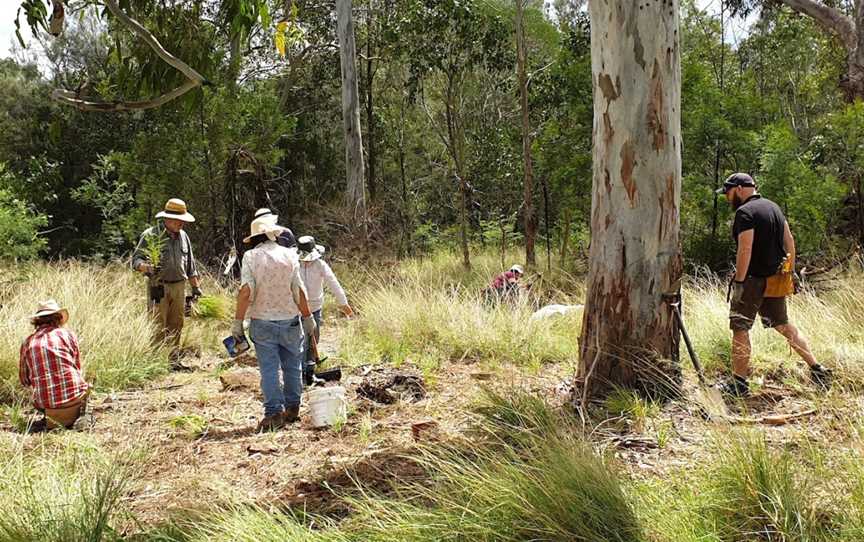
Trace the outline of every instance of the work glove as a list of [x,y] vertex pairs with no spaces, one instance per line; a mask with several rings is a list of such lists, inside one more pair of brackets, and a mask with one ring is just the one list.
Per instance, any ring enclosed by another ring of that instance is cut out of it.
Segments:
[[236,339],[245,338],[245,334],[243,324],[243,320],[239,319],[235,319],[232,324],[231,331],[231,336]]
[[350,319],[354,317],[354,312],[350,305],[345,305],[340,307],[340,311],[344,314],[345,317]]
[[313,316],[302,317],[302,326],[305,336],[313,336],[317,328],[317,325]]
[[743,298],[744,292],[744,287],[745,283],[736,281],[733,280],[731,287],[731,304],[735,305],[741,302]]
[[199,286],[193,286],[191,290],[191,293],[194,300],[196,300],[202,297],[203,296],[203,292]]

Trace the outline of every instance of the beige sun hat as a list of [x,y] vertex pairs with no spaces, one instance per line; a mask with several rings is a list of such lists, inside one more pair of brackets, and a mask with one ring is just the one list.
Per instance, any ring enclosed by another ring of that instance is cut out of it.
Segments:
[[61,325],[65,324],[68,320],[69,316],[67,309],[63,308],[53,299],[39,302],[36,312],[31,317],[31,321],[35,320],[35,319],[54,314],[61,314]]
[[249,244],[253,238],[259,235],[265,234],[272,242],[285,229],[277,224],[278,217],[272,214],[263,214],[253,220],[250,226],[250,235],[243,239],[243,243]]
[[163,211],[159,212],[156,216],[156,218],[174,219],[189,223],[195,222],[194,216],[188,213],[186,204],[182,199],[173,198],[168,200]]
[[301,236],[297,241],[297,247],[299,256],[301,261],[308,262],[316,260],[321,258],[326,250],[324,246],[317,244],[313,236]]
[[278,220],[278,216],[268,208],[261,208],[256,211],[254,215],[254,219],[261,218],[267,216],[272,216],[276,217],[277,222]]

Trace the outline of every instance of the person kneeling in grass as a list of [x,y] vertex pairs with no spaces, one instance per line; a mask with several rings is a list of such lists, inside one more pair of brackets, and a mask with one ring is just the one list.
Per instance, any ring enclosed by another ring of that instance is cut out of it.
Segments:
[[19,379],[22,385],[32,389],[34,407],[45,414],[44,418],[33,424],[29,431],[35,432],[62,427],[71,428],[77,419],[84,414],[90,387],[83,375],[80,352],[76,336],[64,326],[68,320],[68,310],[61,308],[54,299],[39,303],[36,313],[30,318],[35,330],[23,343],[20,350]]
[[[335,297],[340,310],[346,317],[351,318],[354,313],[348,302],[347,297],[335,274],[327,263],[322,258],[325,248],[317,244],[313,236],[304,236],[299,238],[297,247],[301,264],[301,277],[307,290],[309,306],[317,325],[314,337],[307,337],[307,345],[314,339],[316,345],[320,337],[320,330],[324,300],[324,287],[325,284]],[[313,348],[307,348],[304,369],[304,382],[307,386],[313,383],[315,363]]]

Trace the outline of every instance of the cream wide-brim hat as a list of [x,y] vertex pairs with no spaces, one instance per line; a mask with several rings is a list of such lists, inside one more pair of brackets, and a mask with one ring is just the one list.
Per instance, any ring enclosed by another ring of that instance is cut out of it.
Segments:
[[277,225],[278,216],[271,214],[267,214],[253,220],[250,226],[250,235],[243,239],[244,244],[249,244],[254,237],[264,234],[272,241],[284,230],[284,227]]
[[182,199],[172,198],[167,202],[163,211],[159,212],[156,216],[156,218],[173,219],[188,223],[194,223],[196,218],[187,211],[187,205]]
[[61,314],[61,325],[65,324],[69,318],[69,314],[67,309],[63,308],[53,299],[50,299],[45,301],[39,302],[36,312],[30,317],[31,321],[46,316],[57,314]]

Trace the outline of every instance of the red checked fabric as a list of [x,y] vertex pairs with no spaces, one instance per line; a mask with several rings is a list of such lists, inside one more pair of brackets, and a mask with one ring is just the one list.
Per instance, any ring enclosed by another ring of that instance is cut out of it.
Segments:
[[34,405],[38,408],[58,408],[80,397],[88,390],[88,385],[84,379],[81,368],[80,354],[77,340],[74,334],[65,328],[45,326],[39,329],[24,341],[21,348],[19,374],[21,384],[26,387],[32,387]]

